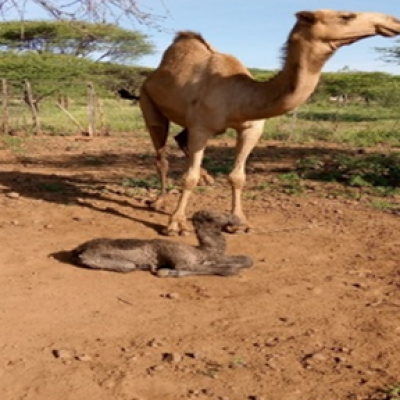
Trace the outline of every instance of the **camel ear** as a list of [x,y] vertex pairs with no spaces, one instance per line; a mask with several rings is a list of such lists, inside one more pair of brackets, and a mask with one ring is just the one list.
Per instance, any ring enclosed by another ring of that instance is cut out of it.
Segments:
[[295,14],[299,22],[302,22],[308,24],[314,24],[316,20],[316,16],[314,12],[308,11],[302,11]]

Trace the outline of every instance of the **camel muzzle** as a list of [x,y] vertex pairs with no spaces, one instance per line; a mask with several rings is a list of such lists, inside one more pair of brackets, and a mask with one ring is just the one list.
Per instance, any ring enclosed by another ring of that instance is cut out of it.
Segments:
[[400,20],[396,18],[392,17],[391,17],[389,23],[382,24],[378,24],[376,28],[378,34],[379,34],[386,37],[392,37],[400,34]]
[[382,36],[387,37],[393,37],[400,34],[400,24],[398,28],[381,27],[377,27],[377,33]]

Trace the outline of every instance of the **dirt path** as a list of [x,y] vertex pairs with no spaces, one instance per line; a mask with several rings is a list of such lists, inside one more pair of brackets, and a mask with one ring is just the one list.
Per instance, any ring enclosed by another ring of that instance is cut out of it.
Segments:
[[[17,152],[4,147],[0,152],[0,350],[0,398],[4,400],[115,400],[173,400],[182,399],[245,400],[355,400],[376,398],[375,391],[400,382],[400,261],[399,217],[369,208],[358,202],[304,194],[299,196],[261,194],[257,199],[245,199],[246,209],[254,226],[253,233],[228,237],[228,252],[249,255],[257,262],[253,268],[236,277],[196,277],[181,279],[159,279],[147,273],[118,274],[74,268],[56,254],[71,249],[83,241],[100,236],[154,238],[157,230],[167,222],[168,215],[149,211],[143,203],[147,196],[140,191],[126,196],[126,188],[122,184],[124,177],[144,178],[153,173],[151,150],[147,143],[138,141],[132,149],[126,146],[130,139],[106,138],[88,142],[69,138],[34,139]],[[194,196],[190,211],[206,207],[229,208],[229,192],[225,180],[217,180],[217,185]],[[272,171],[277,161],[264,158],[250,165],[250,185]],[[172,175],[179,176],[182,160],[175,159]],[[173,190],[168,212],[172,210],[177,197]],[[194,243],[194,237],[174,239]],[[280,159],[279,164],[291,163],[294,159]]]

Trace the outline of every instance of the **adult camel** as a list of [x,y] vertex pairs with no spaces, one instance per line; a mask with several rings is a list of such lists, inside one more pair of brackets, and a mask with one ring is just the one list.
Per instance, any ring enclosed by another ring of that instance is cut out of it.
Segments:
[[222,133],[228,128],[234,128],[237,132],[236,159],[229,179],[232,189],[232,213],[239,217],[243,226],[247,224],[242,208],[241,197],[245,181],[245,162],[263,132],[264,119],[284,114],[305,102],[314,91],[319,80],[323,66],[338,48],[375,35],[392,37],[400,33],[400,20],[382,13],[366,12],[350,12],[327,10],[303,11],[296,14],[297,20],[285,44],[282,70],[267,82],[256,82],[248,70],[233,56],[219,53],[197,33],[180,31],[165,52],[158,68],[145,80],[140,93],[140,106],[156,152],[156,164],[161,180],[161,193],[153,205],[158,208],[163,203],[166,192],[166,179],[168,167],[166,156],[166,146],[170,121],[184,127],[183,138],[188,141],[180,146],[187,149],[188,167],[184,181],[183,190],[177,207],[170,219],[166,234],[183,234],[188,230],[185,210],[191,193],[198,183],[204,151],[209,138]]

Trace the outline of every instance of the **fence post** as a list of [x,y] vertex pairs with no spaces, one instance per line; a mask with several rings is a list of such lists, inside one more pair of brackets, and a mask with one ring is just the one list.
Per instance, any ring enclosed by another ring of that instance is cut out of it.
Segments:
[[3,108],[2,106],[3,113],[2,111],[3,117],[2,130],[3,134],[8,134],[9,132],[9,123],[8,102],[8,92],[7,81],[4,77],[2,80],[2,102]]
[[39,116],[36,105],[35,105],[32,94],[30,82],[27,80],[25,80],[25,88],[26,98],[29,106],[31,110],[33,121],[35,129],[35,134],[39,135],[42,133],[41,130],[41,125]]
[[93,84],[92,82],[89,82],[87,86],[88,109],[88,135],[93,137],[96,132],[96,96]]

